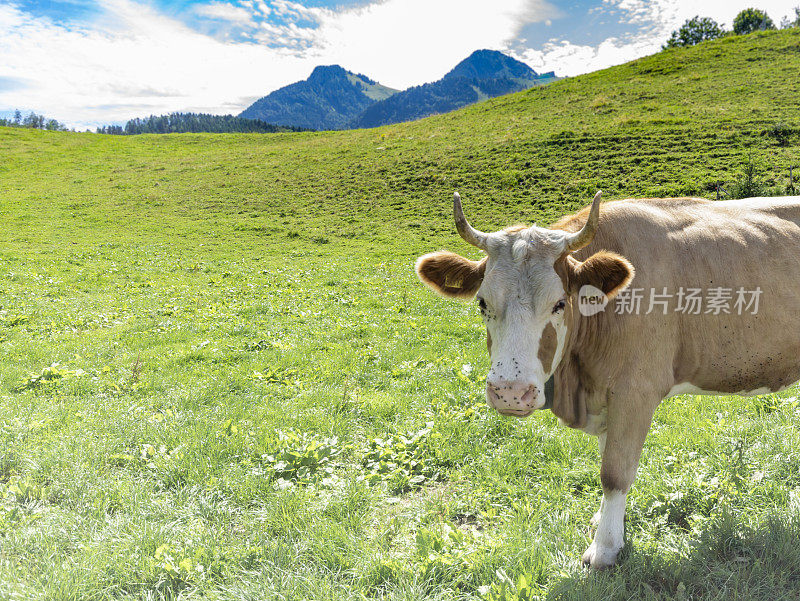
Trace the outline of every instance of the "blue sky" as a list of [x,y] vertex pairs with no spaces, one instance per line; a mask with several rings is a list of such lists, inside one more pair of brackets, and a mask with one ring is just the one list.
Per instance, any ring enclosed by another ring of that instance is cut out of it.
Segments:
[[671,31],[693,15],[709,16],[730,27],[734,14],[753,4],[765,9],[777,24],[800,0],[521,0],[55,0],[0,0],[0,114],[15,108],[40,112],[80,128],[122,121],[132,117],[183,110],[236,114],[257,98],[291,82],[303,79],[319,64],[338,64],[399,89],[437,79],[475,49],[490,48],[505,52],[537,69],[568,76],[600,69],[658,51]]

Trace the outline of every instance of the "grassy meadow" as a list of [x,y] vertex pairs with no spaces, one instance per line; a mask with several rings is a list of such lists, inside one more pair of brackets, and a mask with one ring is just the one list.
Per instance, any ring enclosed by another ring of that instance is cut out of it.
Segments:
[[413,123],[348,132],[119,137],[0,128],[0,599],[211,599],[215,600],[472,599],[499,601],[542,599],[798,599],[800,586],[800,401],[797,390],[757,398],[680,396],[662,403],[645,448],[627,513],[627,542],[619,569],[593,574],[580,567],[580,555],[592,539],[588,523],[601,498],[596,440],[559,426],[548,411],[521,421],[502,417],[486,408],[482,392],[488,363],[482,324],[475,306],[438,298],[419,284],[412,270],[415,256],[441,247],[476,256],[456,235],[450,210],[456,188],[475,227],[493,230],[520,220],[545,224],[587,203],[599,187],[607,197],[713,195],[717,182],[734,183],[748,159],[758,163],[760,180],[770,193],[786,193],[790,166],[800,175],[800,29],[724,39],[658,55]]

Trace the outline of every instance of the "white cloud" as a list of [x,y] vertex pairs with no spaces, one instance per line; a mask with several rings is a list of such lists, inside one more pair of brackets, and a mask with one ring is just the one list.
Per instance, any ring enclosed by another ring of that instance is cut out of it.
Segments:
[[212,3],[199,5],[194,8],[194,13],[199,16],[217,20],[225,21],[242,26],[256,26],[252,13],[242,6],[236,6],[223,2],[210,2]]
[[541,50],[528,50],[517,57],[529,64],[538,71],[542,72],[554,70],[560,76],[572,76],[589,72],[630,61],[655,51],[650,41],[644,38],[638,40],[626,41],[616,38],[608,38],[597,46],[583,45],[577,45],[565,40],[547,42]]
[[306,63],[281,51],[252,44],[229,44],[196,32],[175,20],[168,18],[145,6],[126,0],[109,0],[106,5],[110,11],[92,28],[69,29],[46,19],[34,19],[12,6],[0,5],[0,75],[33,80],[25,89],[0,92],[0,109],[18,107],[37,111],[79,127],[124,120],[135,116],[184,110],[216,112],[238,112],[243,98],[253,98],[296,79],[309,68]]

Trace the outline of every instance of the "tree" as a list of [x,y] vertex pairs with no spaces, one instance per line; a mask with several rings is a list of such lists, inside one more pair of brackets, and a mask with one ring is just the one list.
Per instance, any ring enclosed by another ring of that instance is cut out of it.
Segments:
[[231,132],[270,133],[292,131],[308,131],[303,128],[273,125],[257,119],[251,119],[226,115],[217,115],[193,113],[173,113],[168,115],[157,116],[153,115],[145,118],[135,118],[128,121],[124,126],[112,125],[97,128],[97,133],[116,135],[124,135],[202,132],[224,133]]
[[800,6],[793,8],[795,14],[793,20],[786,16],[784,16],[781,22],[781,29],[784,29],[796,27],[800,27]]
[[677,30],[673,32],[670,38],[662,48],[668,48],[692,46],[704,41],[718,38],[723,36],[725,32],[716,21],[707,17],[702,18],[697,16],[688,20]]
[[34,112],[32,112],[26,117],[25,117],[21,126],[36,129],[43,129],[44,127],[45,117],[42,115],[38,115]]
[[762,10],[751,8],[742,10],[734,19],[733,24],[734,33],[741,35],[748,34],[758,30],[777,29],[769,16]]
[[14,113],[13,119],[0,119],[0,126],[15,127],[23,127],[37,129],[45,129],[55,131],[68,131],[67,127],[63,124],[54,119],[49,119],[42,115],[31,112],[23,118],[21,111],[17,109]]

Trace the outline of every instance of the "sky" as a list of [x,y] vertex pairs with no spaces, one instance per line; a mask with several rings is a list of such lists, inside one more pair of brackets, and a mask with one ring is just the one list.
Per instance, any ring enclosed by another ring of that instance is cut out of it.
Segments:
[[798,0],[505,0],[0,0],[0,115],[19,107],[24,112],[35,111],[79,129],[120,122],[135,117],[179,111],[237,114],[256,99],[294,81],[305,79],[316,65],[337,64],[399,90],[438,79],[474,50],[488,48],[505,52],[540,72],[555,71],[558,76],[571,76],[600,69],[657,52],[673,30],[695,15],[711,17],[730,29],[734,15],[752,5],[767,11],[777,25],[784,16],[794,15]]

